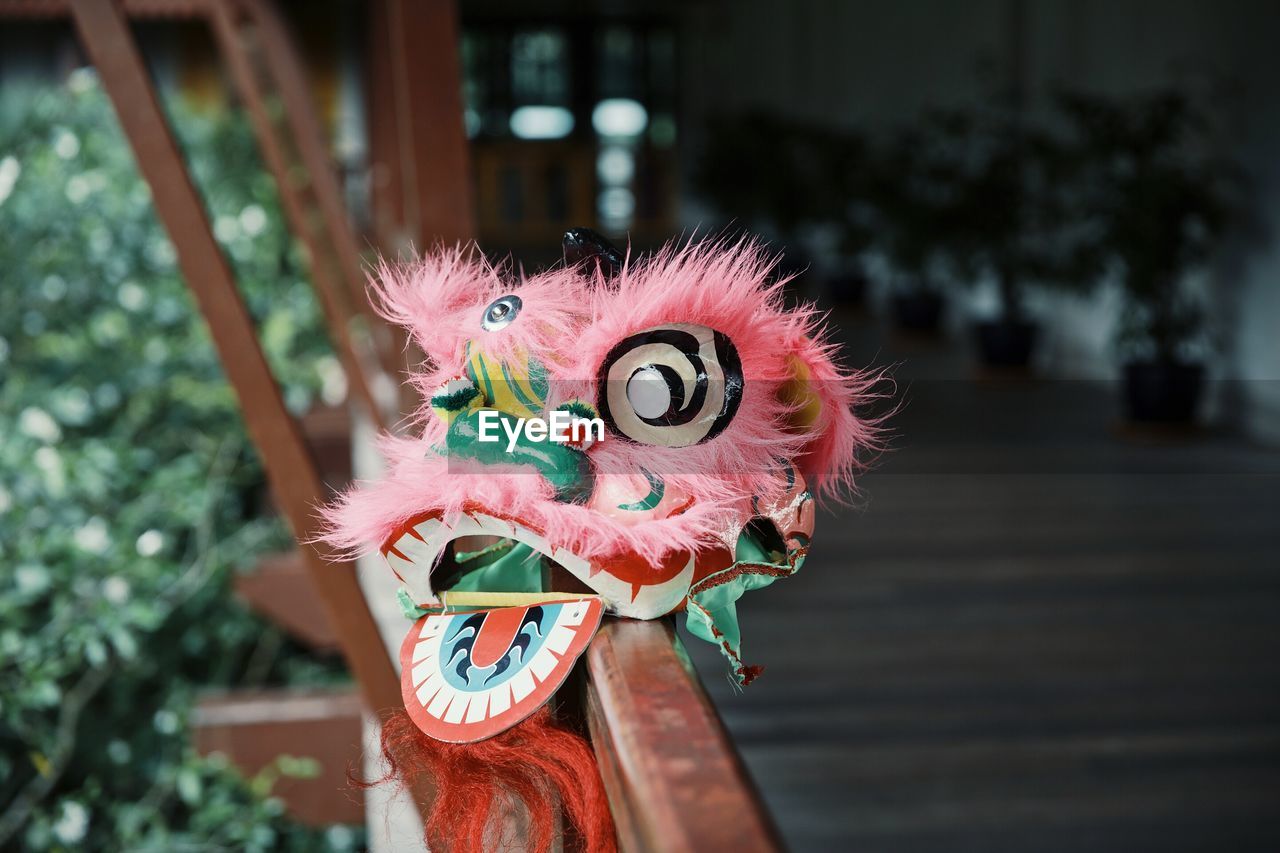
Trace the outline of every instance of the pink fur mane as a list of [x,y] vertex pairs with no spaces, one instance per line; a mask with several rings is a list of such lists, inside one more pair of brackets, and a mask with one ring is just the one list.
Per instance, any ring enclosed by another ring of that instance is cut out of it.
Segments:
[[[409,378],[425,397],[463,371],[466,346],[498,359],[529,352],[546,366],[551,390],[549,409],[573,397],[595,403],[598,366],[615,343],[639,331],[674,323],[700,324],[725,334],[736,345],[746,383],[738,413],[722,433],[700,444],[679,448],[650,447],[609,436],[586,451],[598,478],[658,470],[667,483],[696,499],[686,513],[655,521],[628,525],[583,506],[555,501],[549,484],[529,469],[480,467],[442,456],[431,449],[443,441],[445,426],[426,404],[413,416],[413,436],[383,438],[380,445],[388,466],[384,479],[352,490],[324,511],[328,525],[327,542],[349,553],[374,549],[407,520],[429,510],[457,511],[473,503],[535,523],[553,544],[588,558],[628,549],[654,562],[672,550],[697,548],[722,535],[727,518],[741,517],[753,497],[781,489],[782,460],[792,460],[815,490],[828,497],[847,493],[861,467],[859,452],[879,447],[878,424],[854,413],[878,378],[840,367],[814,307],[786,308],[782,281],[769,281],[774,262],[757,244],[747,241],[729,245],[717,242],[669,246],[651,258],[629,262],[612,282],[570,268],[514,278],[460,249],[439,251],[405,267],[379,266],[373,286],[382,315],[408,329],[429,360]],[[791,409],[778,397],[796,358],[808,368],[812,389],[822,401],[820,419],[801,432],[790,426]],[[488,333],[480,325],[485,306],[505,292],[519,295],[524,305],[515,323]]]

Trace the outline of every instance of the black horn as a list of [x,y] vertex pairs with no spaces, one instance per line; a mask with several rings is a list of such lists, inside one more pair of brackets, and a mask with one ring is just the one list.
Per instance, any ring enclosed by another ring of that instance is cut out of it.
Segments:
[[621,252],[603,236],[589,228],[575,228],[565,232],[562,243],[564,260],[567,266],[576,266],[593,260],[597,263],[605,280],[611,279],[622,270],[624,258]]

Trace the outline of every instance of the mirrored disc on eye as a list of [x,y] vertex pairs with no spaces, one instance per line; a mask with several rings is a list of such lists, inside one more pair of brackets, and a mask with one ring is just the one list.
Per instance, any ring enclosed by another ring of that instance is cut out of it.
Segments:
[[482,327],[488,331],[495,331],[509,325],[519,313],[522,307],[522,300],[519,296],[508,294],[495,300],[486,307],[482,320]]

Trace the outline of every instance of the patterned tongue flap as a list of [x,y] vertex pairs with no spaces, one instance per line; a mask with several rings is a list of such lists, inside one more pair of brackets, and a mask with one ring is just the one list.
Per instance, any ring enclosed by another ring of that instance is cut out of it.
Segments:
[[444,742],[463,743],[484,740],[517,724],[543,705],[561,685],[599,627],[603,609],[601,600],[591,597],[421,616],[408,633],[401,648],[402,694],[408,715],[425,734]]

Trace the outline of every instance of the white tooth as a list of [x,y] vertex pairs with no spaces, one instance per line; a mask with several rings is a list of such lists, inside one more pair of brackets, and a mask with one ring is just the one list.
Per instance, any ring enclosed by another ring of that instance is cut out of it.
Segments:
[[473,696],[466,713],[465,722],[470,723],[480,722],[487,717],[486,711],[488,706],[488,695],[483,693]]
[[407,533],[398,538],[394,544],[395,549],[408,559],[403,559],[389,552],[385,555],[388,563],[404,583],[416,603],[435,603],[438,599],[431,587],[430,574],[442,549],[453,537],[450,523],[436,519],[427,519],[412,528],[423,538]]
[[514,698],[515,702],[519,702],[532,693],[536,685],[533,677],[528,668],[524,668],[512,678],[511,683]]
[[438,671],[435,665],[434,659],[429,659],[417,664],[413,669],[411,673],[411,683],[417,686],[423,684],[431,672]]
[[530,666],[539,682],[544,681],[556,667],[558,660],[555,655],[548,650],[544,650],[535,656]]
[[431,702],[427,707],[427,712],[432,716],[438,718],[444,713],[450,702],[454,698],[456,691],[450,686],[442,681],[440,688]]
[[427,639],[436,637],[442,629],[446,620],[436,616],[432,616],[426,619],[420,632],[420,639]]
[[436,533],[444,526],[440,519],[430,518],[414,526],[414,530],[427,542],[431,542]]
[[489,695],[489,712],[490,716],[496,716],[507,710],[510,706],[511,702],[511,688],[509,683],[505,682],[493,688]]
[[561,548],[553,558],[577,578],[587,583],[590,576],[590,564],[585,560]]
[[444,722],[452,724],[460,723],[464,718],[471,699],[471,694],[463,692],[459,692],[455,697],[444,716]]
[[[395,574],[407,584],[411,582],[416,573],[414,564],[397,556],[394,552],[388,551],[384,556],[386,561]],[[399,545],[398,541],[394,547],[399,551]]]
[[564,624],[560,624],[553,628],[547,640],[547,647],[558,654],[564,654],[569,647],[575,636],[575,632]]
[[586,602],[575,602],[577,603],[567,604],[563,607],[559,621],[559,625],[572,626],[576,626],[581,624],[587,611],[587,606]]
[[414,648],[411,662],[416,664],[418,662],[432,656],[432,652],[434,644],[426,640],[417,643]]
[[416,694],[420,704],[426,707],[444,684],[443,677],[439,671],[435,670],[427,676],[426,680],[418,690]]

